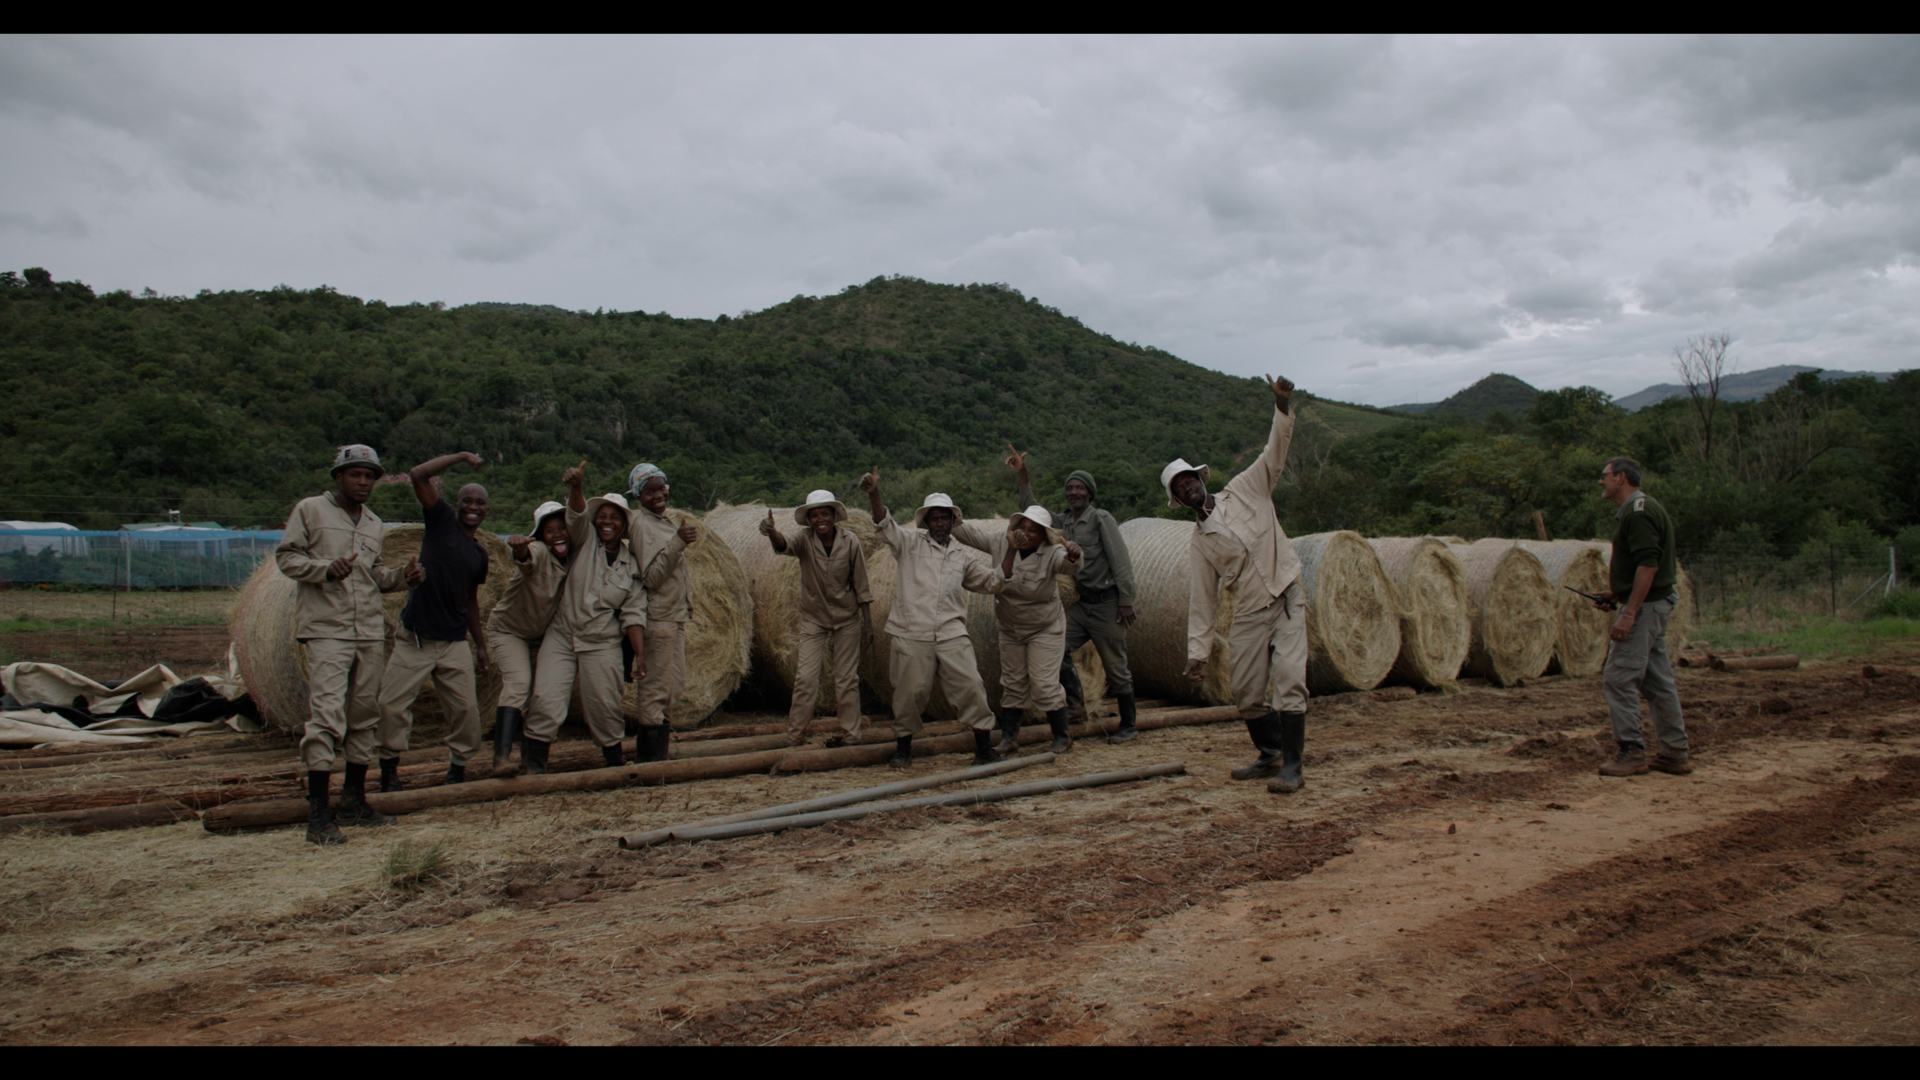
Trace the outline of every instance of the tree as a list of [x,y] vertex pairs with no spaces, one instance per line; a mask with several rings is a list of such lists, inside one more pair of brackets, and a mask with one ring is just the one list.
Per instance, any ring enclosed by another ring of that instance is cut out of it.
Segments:
[[1730,335],[1724,332],[1688,339],[1684,346],[1675,349],[1675,368],[1687,389],[1697,427],[1695,445],[1701,462],[1711,462],[1714,448],[1715,422],[1719,406],[1720,385],[1727,370]]

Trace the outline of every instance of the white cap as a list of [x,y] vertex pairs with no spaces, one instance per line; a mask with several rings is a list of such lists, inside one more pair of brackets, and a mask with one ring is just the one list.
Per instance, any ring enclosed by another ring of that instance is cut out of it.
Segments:
[[1173,496],[1171,490],[1171,482],[1179,473],[1192,472],[1198,474],[1204,486],[1209,477],[1209,466],[1205,464],[1195,465],[1190,464],[1183,458],[1176,458],[1161,471],[1160,481],[1167,492],[1170,508],[1183,508],[1183,504],[1179,503]]
[[793,517],[796,523],[804,527],[809,525],[807,515],[810,510],[819,507],[829,507],[833,509],[835,523],[847,520],[848,513],[844,504],[835,498],[833,492],[823,489],[810,491],[804,504],[794,510]]
[[1033,505],[1013,515],[1016,518],[1025,518],[1039,524],[1045,529],[1052,529],[1052,520],[1050,512],[1038,505]]
[[914,519],[915,528],[924,527],[923,523],[926,514],[930,509],[943,508],[952,511],[956,524],[963,520],[963,516],[947,494],[942,492],[933,492],[926,497],[921,507],[915,512]]

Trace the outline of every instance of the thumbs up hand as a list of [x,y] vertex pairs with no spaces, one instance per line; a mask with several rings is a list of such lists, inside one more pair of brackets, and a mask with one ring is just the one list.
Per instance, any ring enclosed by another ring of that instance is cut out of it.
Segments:
[[775,522],[773,509],[769,506],[766,518],[758,523],[758,529],[761,535],[771,537],[775,531]]
[[424,568],[419,563],[417,556],[411,558],[404,571],[405,580],[410,588],[419,586],[424,583],[426,575]]
[[858,483],[859,489],[869,494],[877,493],[879,481],[879,471],[878,466],[874,465],[869,473],[862,476]]

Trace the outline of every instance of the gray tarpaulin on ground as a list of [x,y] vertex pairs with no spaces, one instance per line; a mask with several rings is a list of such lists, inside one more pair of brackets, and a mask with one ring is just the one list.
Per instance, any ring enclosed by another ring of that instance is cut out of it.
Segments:
[[[60,714],[29,708],[0,710],[0,746],[16,747],[82,743],[95,744],[127,744],[148,741],[157,736],[183,736],[212,731],[259,731],[259,726],[243,715],[208,721],[172,722],[150,718],[167,693],[184,681],[165,665],[155,665],[112,687],[60,665],[20,661],[0,669],[8,693],[21,705],[46,704],[75,708],[100,719],[81,725]],[[246,692],[235,671],[230,652],[228,672],[200,676],[209,687],[233,702]]]

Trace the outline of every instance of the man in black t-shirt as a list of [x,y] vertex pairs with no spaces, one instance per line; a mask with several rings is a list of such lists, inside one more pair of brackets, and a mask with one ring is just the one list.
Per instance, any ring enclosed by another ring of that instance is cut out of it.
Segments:
[[[455,506],[449,507],[433,480],[456,461],[478,468],[483,460],[471,451],[439,456],[412,469],[409,474],[426,521],[423,541],[415,560],[425,570],[425,581],[413,590],[403,612],[380,688],[378,738],[382,792],[399,791],[403,786],[397,775],[398,758],[408,747],[413,705],[424,682],[431,678],[449,725],[445,741],[451,753],[446,783],[464,782],[466,762],[480,749],[482,739],[474,672],[486,672],[489,662],[477,590],[486,578],[490,558],[477,533],[488,512],[488,493],[483,486],[470,482],[459,489]],[[465,642],[469,636],[474,642],[471,653]]]

